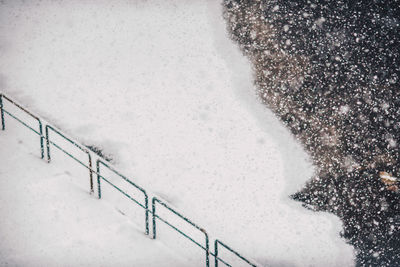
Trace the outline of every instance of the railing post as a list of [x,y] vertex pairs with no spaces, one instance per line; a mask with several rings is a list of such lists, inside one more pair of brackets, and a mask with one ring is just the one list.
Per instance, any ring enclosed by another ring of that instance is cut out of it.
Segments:
[[47,156],[47,162],[50,163],[51,159],[50,153],[50,149],[49,134],[49,129],[48,131],[49,126],[47,124],[45,128],[46,140]]
[[90,180],[90,194],[93,194],[94,193],[93,176],[92,164],[91,155],[89,151],[87,150],[84,151],[87,153],[89,162],[89,166]]
[[98,198],[101,199],[101,192],[100,177],[100,161],[99,158],[96,162],[97,179],[98,193]]
[[148,201],[148,197],[146,193],[145,198],[145,215],[146,233],[144,234],[149,235],[149,216]]
[[209,238],[207,232],[203,229],[200,230],[205,234],[206,240],[206,267],[209,267],[210,263],[209,262]]
[[4,95],[0,94],[0,108],[1,118],[2,130],[5,130],[4,112],[3,107],[3,96]]
[[153,196],[152,203],[152,216],[153,232],[153,239],[156,239],[156,212],[155,214],[156,210],[155,205],[156,198],[154,197]]
[[214,251],[215,263],[215,267],[218,267],[218,261],[219,263],[218,258],[218,247],[217,240],[215,240],[214,245]]
[[40,120],[38,120],[39,122],[39,126],[40,138],[41,154],[41,158],[44,159],[44,144],[43,129],[42,124]]

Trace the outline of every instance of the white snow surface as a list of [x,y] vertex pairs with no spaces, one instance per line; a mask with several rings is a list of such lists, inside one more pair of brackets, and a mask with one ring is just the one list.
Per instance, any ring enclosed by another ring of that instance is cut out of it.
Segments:
[[[308,211],[290,199],[289,195],[299,189],[312,176],[313,170],[305,152],[274,116],[256,97],[250,64],[227,35],[220,1],[159,0],[141,1],[4,1],[0,3],[0,90],[86,145],[96,145],[112,156],[114,166],[133,181],[167,202],[174,208],[208,231],[212,242],[217,237],[245,256],[267,266],[353,266],[354,250],[339,236],[341,221],[331,214]],[[80,191],[59,176],[80,177],[87,186],[86,173],[73,173],[82,171],[78,165],[65,160],[61,154],[54,157],[54,163],[47,165],[31,155],[18,153],[8,156],[13,151],[26,149],[24,144],[12,145],[14,137],[6,130],[1,136],[0,160],[1,195],[0,210],[8,215],[0,218],[0,241],[1,257],[6,257],[11,265],[25,262],[35,255],[37,265],[67,265],[76,257],[82,257],[82,266],[91,258],[104,263],[114,262],[119,265],[137,260],[136,266],[204,266],[204,253],[177,235],[170,228],[160,226],[157,241],[143,236],[143,214],[133,210],[134,217],[122,216],[127,208],[123,202],[104,193],[103,201]],[[65,225],[72,225],[73,233],[60,234],[51,226],[55,221],[43,219],[56,217],[64,208],[68,210]],[[40,205],[27,202],[29,194],[23,194],[16,184],[35,195]],[[10,232],[28,228],[30,234],[22,241]],[[39,240],[47,230],[55,231],[56,240]],[[85,230],[93,227],[103,234],[94,236]],[[145,258],[152,245],[155,252],[144,265]],[[187,229],[200,243],[205,241],[194,231]],[[118,247],[119,254],[104,253],[112,248]],[[229,253],[221,251],[221,256],[230,259]],[[90,215],[84,215],[84,208],[90,209]],[[30,209],[29,220],[23,214]],[[83,204],[82,210],[72,208]],[[134,248],[139,254],[129,253]],[[18,178],[11,183],[4,181]]]

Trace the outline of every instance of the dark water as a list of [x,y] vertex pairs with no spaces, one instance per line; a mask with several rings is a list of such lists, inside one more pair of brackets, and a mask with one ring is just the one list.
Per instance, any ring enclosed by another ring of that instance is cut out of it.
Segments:
[[255,79],[260,97],[267,106],[272,109],[304,146],[311,156],[318,170],[304,189],[293,196],[296,200],[304,202],[305,206],[317,210],[327,210],[339,216],[344,224],[343,237],[357,249],[357,266],[400,266],[400,193],[389,189],[380,179],[379,173],[383,171],[400,178],[400,1],[301,1],[273,0],[269,1],[225,0],[224,5],[228,29],[244,53],[254,63]]

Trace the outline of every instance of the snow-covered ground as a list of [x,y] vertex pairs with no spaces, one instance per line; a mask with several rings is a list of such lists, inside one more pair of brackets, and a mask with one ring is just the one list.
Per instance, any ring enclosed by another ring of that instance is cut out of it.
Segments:
[[[226,34],[220,3],[216,1],[153,1],[30,1],[26,3],[15,1],[6,1],[0,5],[0,89],[86,145],[97,145],[113,156],[115,167],[154,195],[162,197],[172,206],[207,230],[212,239],[218,238],[243,254],[265,265],[330,266],[348,266],[353,264],[354,254],[352,248],[339,238],[340,220],[332,215],[308,211],[289,199],[288,195],[301,187],[312,174],[312,169],[304,152],[278,120],[256,99],[249,64]],[[134,260],[135,256],[126,245],[127,239],[115,227],[100,230],[120,233],[121,244],[103,244],[94,237],[92,242],[99,250],[88,248],[91,235],[85,236],[87,242],[80,242],[78,227],[68,243],[62,235],[57,235],[58,248],[72,249],[83,247],[90,252],[82,257],[103,257],[106,263],[124,255],[103,254],[108,245],[116,246]],[[161,258],[172,255],[180,261],[178,254],[182,253],[192,262],[204,260],[204,254],[198,250],[190,250],[190,243],[180,240],[166,228],[160,228],[157,241],[146,239],[143,246],[151,246],[151,242],[162,242],[173,252],[156,253]],[[103,213],[102,204],[81,191],[75,193],[71,185],[65,194],[91,208],[90,222],[84,223],[83,227],[100,227],[121,216],[110,211],[107,216]],[[22,162],[37,160],[19,153],[17,157],[8,158],[13,136],[1,134],[1,179],[8,179]],[[40,162],[39,183],[30,189],[37,195],[68,186],[55,176],[57,170]],[[12,254],[11,249],[25,250],[34,245],[39,234],[28,235],[26,246],[19,243],[18,237],[2,244],[2,252]],[[10,218],[19,218],[18,210],[26,210],[23,193],[13,207],[2,195],[1,210],[8,213]],[[39,205],[55,211],[69,201],[64,197],[54,202],[55,193],[42,198]],[[13,227],[41,233],[40,220],[52,213],[32,213],[36,227],[24,228],[24,221],[15,222]],[[126,214],[126,205],[110,195],[104,193],[104,201]],[[77,257],[79,250],[70,255],[59,251],[55,254],[59,262],[68,262],[69,257]],[[9,220],[2,216],[0,231],[1,236],[10,233]],[[80,210],[75,214],[70,210],[68,218],[79,226]],[[142,229],[142,221],[130,216],[133,229]],[[33,250],[39,263],[41,251]],[[10,190],[7,184],[1,187],[2,192]],[[16,175],[23,176],[24,169],[19,169]],[[155,248],[164,251],[164,247],[158,243]],[[62,156],[57,156],[54,161],[61,161]],[[132,233],[134,243],[138,234]],[[127,233],[135,232],[127,226]],[[48,242],[42,239],[39,244]]]
[[0,212],[1,216],[0,233],[0,266],[183,266],[190,266],[194,263],[187,260],[161,242],[150,239],[144,235],[143,230],[117,211],[114,207],[105,201],[100,201],[88,194],[87,188],[83,187],[82,176],[64,170],[65,166],[72,170],[76,166],[72,162],[60,161],[49,164],[39,158],[37,137],[11,120],[7,120],[8,131],[1,133],[0,144],[0,156],[1,160],[0,177]]

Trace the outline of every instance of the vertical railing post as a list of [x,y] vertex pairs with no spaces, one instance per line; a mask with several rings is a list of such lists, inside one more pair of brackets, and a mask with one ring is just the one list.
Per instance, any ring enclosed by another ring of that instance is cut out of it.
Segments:
[[4,112],[3,107],[3,96],[4,95],[0,94],[0,108],[1,118],[2,130],[5,130]]
[[218,258],[218,244],[217,242],[219,241],[215,240],[214,245],[214,251],[215,263],[215,267],[218,267],[218,261],[219,263]]
[[156,211],[155,204],[156,198],[153,198],[152,201],[152,218],[153,234],[153,239],[156,239]]
[[39,121],[39,125],[40,139],[41,154],[41,158],[44,159],[44,144],[43,129],[42,124],[40,120],[37,121]]
[[47,156],[47,161],[49,164],[51,160],[50,149],[49,134],[48,126],[47,124],[45,128],[46,140]]
[[97,179],[98,193],[98,198],[101,199],[101,192],[100,177],[100,161],[99,158],[96,162]]
[[148,197],[146,193],[145,198],[145,217],[146,231],[146,235],[149,235],[149,216],[148,201]]
[[89,151],[85,149],[86,154],[87,152],[89,162],[90,184],[90,194],[93,194],[94,193],[93,176],[92,164],[91,155]]
[[210,263],[209,262],[209,238],[207,232],[203,229],[200,230],[205,234],[206,240],[206,267],[209,267]]

